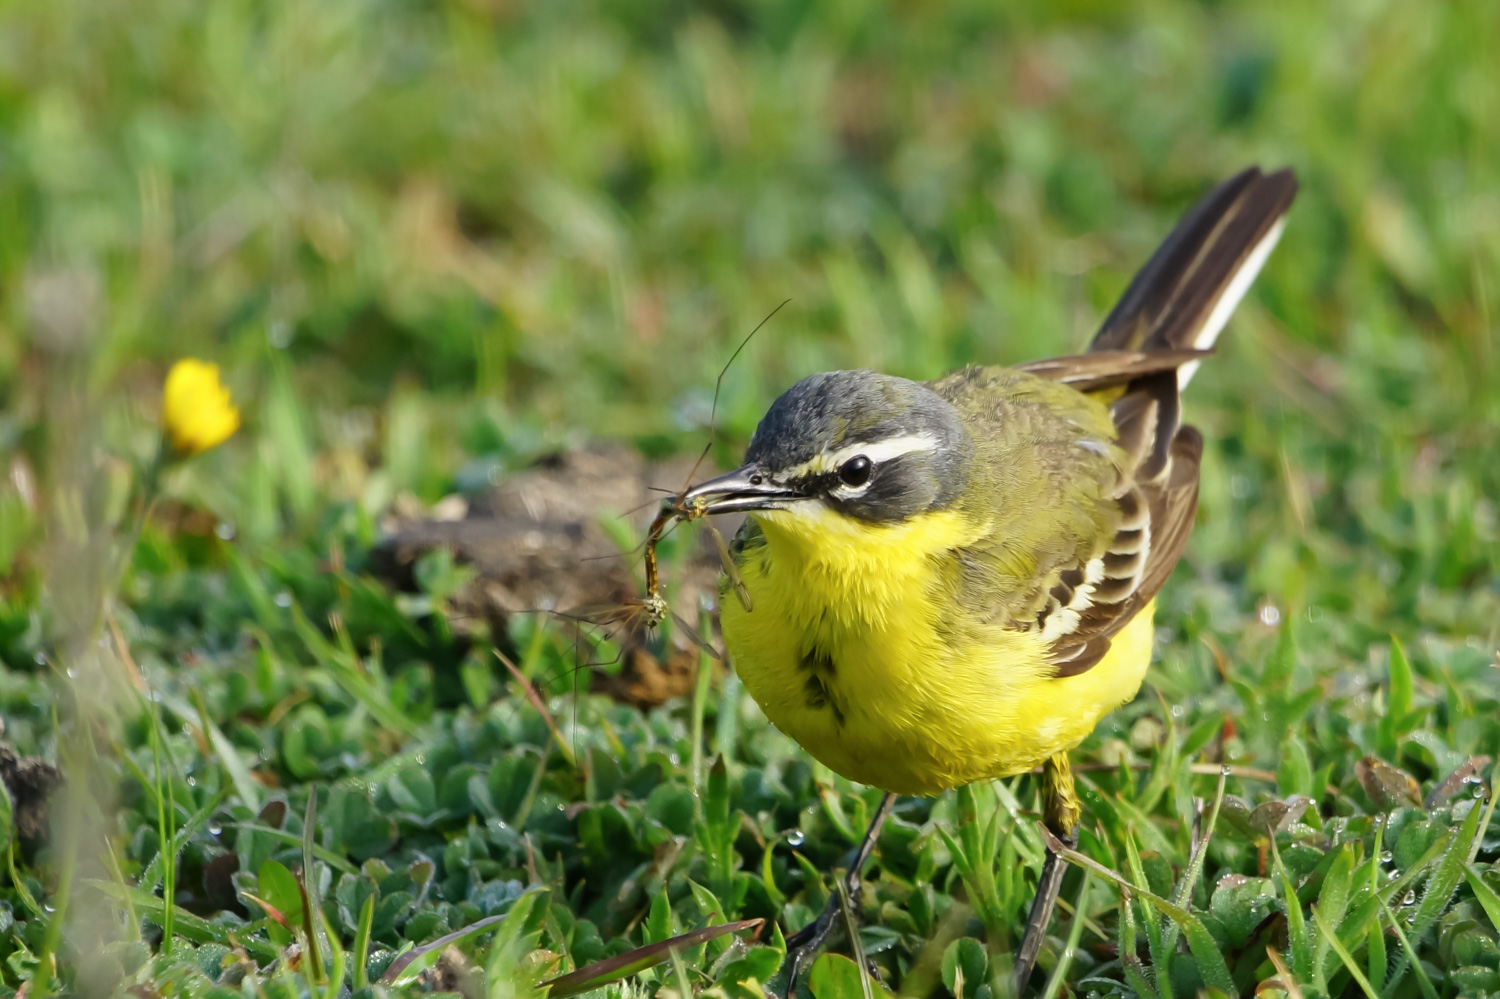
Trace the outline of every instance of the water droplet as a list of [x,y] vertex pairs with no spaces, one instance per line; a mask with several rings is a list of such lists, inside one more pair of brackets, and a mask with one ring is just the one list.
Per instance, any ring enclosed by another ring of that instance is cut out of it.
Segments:
[[221,540],[228,541],[233,540],[236,535],[236,530],[233,524],[226,522],[221,522],[216,525],[215,533]]
[[788,845],[794,848],[799,847],[805,842],[805,833],[799,827],[790,831],[786,836],[786,841]]
[[267,331],[267,336],[270,343],[275,349],[285,349],[290,345],[294,337],[294,333],[290,324],[283,320],[276,320],[269,324]]
[[293,602],[292,596],[288,590],[282,590],[275,594],[273,599],[276,605],[284,609],[289,608]]
[[1392,863],[1394,858],[1392,852],[1388,850],[1383,850],[1379,856],[1379,859],[1382,864],[1387,864]]
[[1273,605],[1268,603],[1263,605],[1259,611],[1259,619],[1262,624],[1268,627],[1275,627],[1281,622],[1281,613],[1279,609]]
[[79,675],[78,670],[73,667],[69,667],[66,671],[67,676],[71,679],[77,679]]
[[191,776],[185,778],[186,785],[190,787],[197,787],[197,782],[195,778]]
[[419,753],[414,756],[415,762],[419,765],[425,764],[425,754]]
[[1402,900],[1402,906],[1409,906],[1415,903],[1417,897],[1415,889],[1408,889],[1408,891]]
[[1228,777],[1232,775],[1232,767],[1228,764],[1223,764],[1220,771],[1221,775]]
[[42,652],[36,652],[33,657],[35,663],[39,666],[45,666],[47,663],[46,655]]
[[206,828],[210,835],[217,836],[221,834],[223,830],[222,825],[217,822],[210,822]]

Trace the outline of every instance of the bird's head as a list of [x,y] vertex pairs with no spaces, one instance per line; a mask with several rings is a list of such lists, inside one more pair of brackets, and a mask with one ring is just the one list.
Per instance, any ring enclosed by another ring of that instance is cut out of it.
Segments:
[[692,488],[683,500],[707,513],[768,512],[775,518],[821,517],[830,512],[870,525],[894,525],[953,504],[968,483],[972,444],[954,407],[917,382],[864,370],[824,372],[802,380],[777,399],[760,422],[740,469]]

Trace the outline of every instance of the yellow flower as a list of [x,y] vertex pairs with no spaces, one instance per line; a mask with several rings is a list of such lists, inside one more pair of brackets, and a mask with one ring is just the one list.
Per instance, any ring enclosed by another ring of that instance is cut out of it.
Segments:
[[164,432],[178,456],[189,457],[215,447],[233,435],[240,426],[240,416],[228,390],[220,381],[218,365],[193,359],[183,359],[173,365],[164,384],[161,420]]

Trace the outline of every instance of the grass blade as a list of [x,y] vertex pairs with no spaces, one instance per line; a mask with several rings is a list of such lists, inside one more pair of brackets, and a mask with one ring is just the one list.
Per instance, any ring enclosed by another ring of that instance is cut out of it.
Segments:
[[[1470,810],[1458,832],[1452,836],[1436,867],[1428,878],[1421,899],[1409,924],[1410,937],[1419,943],[1427,931],[1446,909],[1466,872],[1468,854],[1478,833],[1481,811],[1477,803]],[[1403,951],[1389,978],[1387,989],[1393,988],[1401,979],[1410,965],[1409,954]]]
[[368,986],[368,964],[371,934],[373,924],[375,895],[371,894],[366,896],[360,915],[353,948],[353,953],[355,964],[353,970],[353,985],[356,990]]
[[1420,987],[1425,999],[1438,999],[1437,991],[1423,968],[1408,936],[1403,930],[1395,914],[1382,901],[1381,908],[1386,919],[1389,923],[1403,949],[1406,959],[1414,969]]
[[1092,884],[1092,873],[1085,870],[1074,908],[1072,923],[1064,949],[1046,984],[1042,999],[1055,999],[1063,984],[1067,971],[1073,960],[1079,946],[1086,920],[1089,895]]
[[1500,789],[1497,789],[1497,783],[1500,783],[1500,761],[1492,770],[1489,785],[1489,799],[1481,822],[1467,858],[1468,864],[1473,864],[1477,859],[1479,849],[1487,833],[1495,812],[1497,803],[1500,799]]
[[[467,926],[426,943],[403,952],[394,959],[381,978],[381,982],[388,985],[398,985],[412,978],[432,964],[446,947],[473,936],[503,921],[509,913],[503,913],[481,919]],[[358,979],[366,979],[367,972],[358,963],[354,971]],[[366,899],[366,907],[373,919],[373,895]],[[361,941],[357,935],[356,942],[356,960]],[[361,934],[367,929],[361,916]],[[364,934],[364,946],[368,949],[368,935]]]
[[1275,869],[1281,882],[1286,907],[1289,947],[1291,951],[1293,975],[1299,982],[1311,982],[1314,977],[1314,955],[1301,902],[1273,838],[1270,845]]
[[[1339,850],[1324,880],[1313,910],[1318,917],[1329,926],[1336,927],[1342,923],[1348,907],[1349,893],[1353,875],[1354,858],[1353,845],[1345,843]],[[1314,981],[1323,989],[1326,978],[1333,971],[1333,958],[1326,938],[1320,938],[1313,946],[1313,965]]]
[[1496,930],[1500,932],[1500,894],[1483,879],[1478,868],[1471,864],[1466,868],[1466,877],[1471,889],[1480,905],[1487,915],[1492,925]]
[[158,840],[164,847],[162,851],[163,863],[161,876],[162,896],[166,903],[163,907],[162,922],[163,936],[160,953],[165,957],[170,956],[175,933],[176,907],[172,902],[175,897],[176,867],[176,852],[170,848],[175,842],[175,801],[170,780],[164,780],[164,748],[161,735],[159,706],[154,702],[149,705],[150,743],[155,768],[154,783],[155,784]]
[[1077,866],[1096,873],[1140,896],[1166,916],[1181,930],[1196,961],[1205,984],[1228,995],[1237,995],[1239,991],[1212,936],[1199,918],[1187,909],[1131,883],[1120,875],[1087,856],[1069,848],[1043,827],[1051,849],[1060,856]]
[[154,893],[161,884],[168,855],[177,856],[193,836],[198,833],[227,798],[230,788],[225,788],[206,805],[187,819],[176,831],[169,851],[165,849],[160,850],[139,877],[139,885],[142,889]]
[[251,956],[260,961],[274,960],[279,952],[277,947],[265,940],[258,940],[248,934],[236,937],[229,927],[208,921],[175,905],[169,906],[160,898],[141,889],[104,881],[90,881],[92,885],[121,904],[132,906],[142,916],[160,925],[164,923],[168,908],[176,910],[174,922],[178,935],[194,943],[217,943],[241,947]]
[[1356,964],[1352,956],[1340,941],[1319,909],[1316,905],[1312,911],[1315,923],[1322,937],[1344,965],[1366,996],[1370,999],[1382,999]]
[[[258,811],[261,806],[261,801],[258,786],[237,750],[217,724],[211,719],[201,691],[193,690],[193,697],[197,721],[207,738],[242,802],[252,811]],[[180,718],[187,720],[184,710],[187,706],[165,702]]]
[[303,900],[303,922],[305,931],[313,981],[320,984],[325,981],[315,916],[320,910],[317,897],[316,870],[314,865],[313,840],[316,821],[317,791],[315,784],[309,788],[309,794],[304,817],[304,825],[301,842],[303,862],[301,876],[298,881]]
[[[267,835],[292,845],[301,845],[303,841],[301,836],[282,829],[277,829],[259,822],[242,821],[231,824],[236,828]],[[335,852],[321,846],[313,845],[312,850],[315,857],[341,873],[358,874],[360,869]]]
[[758,928],[765,922],[762,918],[720,924],[689,932],[658,943],[647,945],[595,963],[543,983],[543,987],[550,987],[549,999],[560,999],[596,989],[666,962],[673,951],[683,950],[729,934]]

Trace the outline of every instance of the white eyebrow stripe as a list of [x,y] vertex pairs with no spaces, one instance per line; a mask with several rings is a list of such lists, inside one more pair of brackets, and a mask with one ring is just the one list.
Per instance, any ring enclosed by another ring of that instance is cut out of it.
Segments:
[[915,452],[936,450],[940,443],[937,438],[928,433],[891,438],[870,444],[848,446],[822,457],[833,467],[837,467],[850,458],[863,455],[875,464]]
[[787,470],[785,474],[794,477],[807,473],[818,473],[835,470],[846,461],[857,456],[866,456],[873,464],[887,461],[912,453],[936,450],[940,444],[939,439],[930,434],[917,434],[891,438],[867,444],[850,445],[833,452],[819,455],[801,465]]

